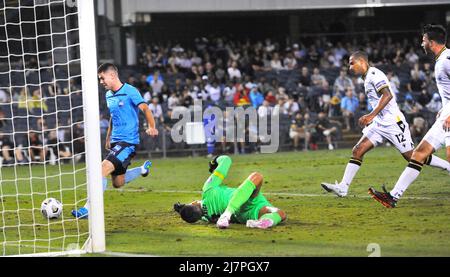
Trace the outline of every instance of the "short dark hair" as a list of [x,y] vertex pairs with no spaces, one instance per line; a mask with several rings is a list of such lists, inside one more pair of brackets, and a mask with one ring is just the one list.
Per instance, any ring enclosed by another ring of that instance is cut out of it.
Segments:
[[185,206],[181,208],[180,213],[181,218],[185,221],[189,223],[194,223],[201,219],[201,218],[203,214],[201,210],[202,209],[197,206],[193,205],[185,205]]
[[446,44],[447,38],[447,33],[445,28],[441,25],[438,25],[428,24],[423,27],[423,35],[427,34],[429,40],[432,40],[439,44]]
[[98,74],[103,73],[110,70],[114,70],[114,71],[118,72],[118,69],[114,64],[110,63],[105,63],[101,64],[98,68]]
[[368,61],[368,54],[366,52],[362,51],[357,51],[353,53],[352,52],[351,57],[354,57],[356,59],[362,59],[366,61],[367,63]]

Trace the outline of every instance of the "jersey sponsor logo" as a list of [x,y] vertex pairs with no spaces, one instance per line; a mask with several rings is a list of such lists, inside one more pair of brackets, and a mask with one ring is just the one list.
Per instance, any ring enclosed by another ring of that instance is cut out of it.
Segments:
[[121,107],[124,106],[124,102],[122,101],[121,100],[118,104],[120,108]]
[[405,127],[405,124],[402,122],[404,121],[398,121],[397,124],[401,130],[402,132],[403,133],[404,133],[406,125]]

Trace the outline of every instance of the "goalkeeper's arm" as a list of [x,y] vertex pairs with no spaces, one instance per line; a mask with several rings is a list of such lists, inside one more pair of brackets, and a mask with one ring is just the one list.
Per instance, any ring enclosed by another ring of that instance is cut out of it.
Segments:
[[230,157],[226,155],[222,155],[222,156],[217,157],[212,161],[209,163],[211,175],[210,176],[204,184],[203,188],[203,192],[204,192],[213,187],[216,186],[220,185],[227,175],[230,167],[231,167],[232,161]]

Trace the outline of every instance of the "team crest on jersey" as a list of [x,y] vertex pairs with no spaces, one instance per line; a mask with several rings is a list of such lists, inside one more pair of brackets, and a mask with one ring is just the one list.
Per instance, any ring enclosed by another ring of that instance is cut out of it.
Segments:
[[124,102],[122,101],[121,100],[118,104],[120,107],[124,105]]

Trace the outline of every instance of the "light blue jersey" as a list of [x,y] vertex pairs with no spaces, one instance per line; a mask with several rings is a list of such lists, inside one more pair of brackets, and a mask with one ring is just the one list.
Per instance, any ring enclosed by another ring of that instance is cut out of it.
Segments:
[[134,87],[125,83],[118,91],[114,92],[110,90],[106,93],[106,100],[112,119],[112,126],[111,143],[122,141],[131,144],[139,145],[139,114],[138,105],[145,102],[138,90]]

